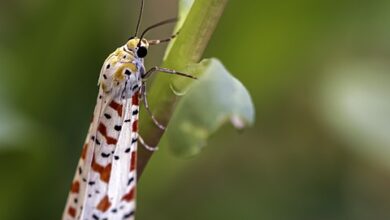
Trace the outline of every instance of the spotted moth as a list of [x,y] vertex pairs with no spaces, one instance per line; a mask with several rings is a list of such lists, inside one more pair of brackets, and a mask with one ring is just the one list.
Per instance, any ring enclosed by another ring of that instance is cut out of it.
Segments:
[[[143,37],[149,29],[177,20],[171,19],[156,24],[146,29],[139,37],[131,37],[126,44],[115,50],[105,61],[101,70],[98,82],[99,92],[91,124],[81,154],[63,215],[62,220],[111,220],[134,219],[135,211],[136,182],[137,178],[136,168],[137,160],[137,145],[138,141],[148,149],[154,149],[146,145],[138,133],[139,106],[142,99],[149,113],[146,96],[145,81],[153,72],[162,72],[195,78],[190,75],[165,68],[155,67],[145,72],[144,59],[150,45],[154,45],[171,40],[175,36],[162,40],[148,40]],[[137,36],[143,8],[143,1],[141,1],[141,12],[139,17],[135,36]],[[151,114],[154,123],[162,129],[164,128]]]

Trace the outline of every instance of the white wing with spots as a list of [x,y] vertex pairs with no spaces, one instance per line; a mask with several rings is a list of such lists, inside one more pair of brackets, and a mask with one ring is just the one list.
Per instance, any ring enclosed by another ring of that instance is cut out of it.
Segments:
[[107,58],[102,68],[99,80],[100,90],[92,121],[78,166],[78,170],[73,181],[62,220],[71,220],[80,219],[85,220],[108,219],[112,220],[133,219],[135,211],[136,173],[137,142],[138,138],[139,90],[142,84],[140,73],[132,55],[120,48]]

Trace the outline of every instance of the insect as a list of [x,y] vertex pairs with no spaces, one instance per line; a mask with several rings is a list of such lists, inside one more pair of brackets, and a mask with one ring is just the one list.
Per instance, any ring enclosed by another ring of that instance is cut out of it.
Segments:
[[101,70],[98,83],[99,87],[99,92],[92,120],[81,154],[63,215],[62,220],[72,220],[76,219],[89,220],[107,220],[134,219],[135,212],[137,147],[138,141],[149,150],[156,150],[147,145],[139,135],[138,130],[139,105],[142,100],[154,123],[160,128],[165,129],[154,117],[148,107],[146,93],[145,81],[152,73],[161,72],[179,75],[195,79],[193,76],[173,70],[159,67],[153,67],[149,71],[145,71],[143,59],[147,54],[149,46],[170,41],[175,35],[163,40],[147,40],[143,37],[149,30],[162,25],[176,21],[176,19],[169,19],[146,28],[138,39],[138,35],[144,5],[145,1],[141,0],[141,8],[134,37],[130,38],[126,44],[115,50],[105,61]]

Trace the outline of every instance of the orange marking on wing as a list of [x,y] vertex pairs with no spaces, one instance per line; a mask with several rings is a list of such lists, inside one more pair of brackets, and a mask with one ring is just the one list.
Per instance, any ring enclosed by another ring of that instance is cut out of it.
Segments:
[[103,212],[106,212],[108,210],[111,205],[111,204],[107,195],[106,195],[99,203],[97,207],[97,209]]
[[134,150],[131,154],[130,170],[131,171],[135,170],[136,166],[136,156],[137,156],[135,151]]
[[107,130],[106,126],[102,123],[100,123],[98,127],[98,131],[104,136],[108,145],[113,144],[115,145],[117,143],[117,139],[113,138],[109,136],[108,137]]
[[112,166],[111,163],[109,164],[105,167],[104,168],[100,174],[100,179],[104,182],[108,183],[110,178],[111,170]]
[[80,184],[79,181],[74,181],[76,182],[72,183],[71,190],[72,193],[78,193],[80,188]]
[[92,162],[91,166],[94,171],[100,174],[100,179],[104,182],[108,183],[110,178],[111,170],[112,166],[111,163],[104,167],[96,162],[94,157],[92,161]]
[[133,200],[135,196],[135,188],[133,188],[129,191],[131,192],[129,192],[122,197],[122,200],[129,202]]
[[124,106],[114,101],[111,101],[109,105],[110,107],[117,111],[118,115],[121,116],[122,116],[123,107]]
[[133,132],[137,132],[138,130],[138,120],[135,120],[132,125],[132,130]]
[[132,100],[132,105],[139,105],[139,92],[137,91],[134,95],[133,93]]
[[84,144],[83,147],[81,155],[81,157],[84,161],[85,160],[88,147],[88,144]]
[[67,211],[70,216],[74,218],[76,215],[76,209],[72,207],[69,207]]

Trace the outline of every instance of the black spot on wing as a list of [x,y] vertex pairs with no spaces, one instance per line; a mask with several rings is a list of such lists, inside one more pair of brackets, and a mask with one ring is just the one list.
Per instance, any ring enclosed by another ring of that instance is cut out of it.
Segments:
[[102,152],[101,155],[103,158],[107,158],[112,154],[109,153],[105,154],[107,153]]
[[136,84],[132,87],[132,91],[134,91],[138,89],[139,85],[137,84]]
[[93,214],[92,217],[94,220],[99,220],[99,217],[95,214]]
[[124,215],[123,218],[126,219],[134,215],[134,211],[133,211],[129,212],[129,213]]
[[122,127],[123,126],[117,125],[115,125],[114,128],[116,131],[120,131]]
[[129,185],[134,181],[134,177],[131,177],[128,181],[127,185]]

